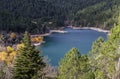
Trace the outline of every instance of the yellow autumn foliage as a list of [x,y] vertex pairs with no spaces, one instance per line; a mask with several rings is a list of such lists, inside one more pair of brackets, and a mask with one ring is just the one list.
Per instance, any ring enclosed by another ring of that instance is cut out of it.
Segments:
[[16,53],[18,52],[14,51],[8,55],[11,57],[14,57],[18,54]]
[[17,55],[17,51],[13,50],[15,49],[9,46],[7,46],[7,48],[6,52],[4,52],[6,51],[0,52],[0,60],[5,61],[6,64],[8,65],[13,62],[16,55]]
[[43,41],[43,37],[39,36],[35,36],[37,37],[31,37],[31,42],[42,42]]
[[8,65],[13,62],[15,57],[17,53],[18,52],[14,51],[9,54],[6,52],[0,52],[0,60],[5,61],[6,64]]
[[1,60],[5,61],[8,55],[7,53],[3,51],[4,52],[0,52],[0,60]]
[[[0,60],[5,61],[5,62],[8,66],[10,63],[14,63],[14,59],[17,54],[18,54],[17,51],[18,50],[23,47],[24,47],[24,44],[22,42],[21,44],[17,44],[17,47],[16,45],[17,49],[15,49],[10,46],[8,46],[6,47],[6,51],[0,52]],[[39,36],[35,37],[33,37],[31,38],[31,42],[42,42],[43,41],[43,37]],[[11,33],[10,36],[12,38],[14,38],[16,36],[15,33]]]
[[9,55],[6,59],[5,61],[7,64],[8,65],[13,62],[15,57],[17,53],[18,52],[14,51],[13,52],[9,54]]
[[17,44],[17,49],[19,49],[25,46],[24,45],[22,42],[21,44]]
[[10,53],[14,51],[14,48],[13,48],[9,46],[7,46],[7,52]]

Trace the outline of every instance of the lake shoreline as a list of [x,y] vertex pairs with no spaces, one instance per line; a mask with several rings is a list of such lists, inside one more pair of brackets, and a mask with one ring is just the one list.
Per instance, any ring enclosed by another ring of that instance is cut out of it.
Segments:
[[[30,35],[33,36],[42,36],[43,37],[51,35],[53,33],[66,33],[68,32],[63,29],[66,28],[71,28],[77,30],[94,30],[100,32],[107,33],[109,36],[110,31],[109,30],[105,30],[100,28],[92,27],[79,27],[71,26],[67,26],[63,28],[62,26],[62,29],[58,30],[60,29],[56,30],[50,30],[50,32],[49,33],[41,34],[36,35],[38,34],[34,35]],[[40,46],[42,44],[41,42]]]
[[[109,30],[105,30],[100,28],[92,27],[79,27],[69,26],[64,27],[67,28],[65,27],[70,28],[77,30],[77,29],[80,30],[94,30],[99,32],[108,33],[109,35],[110,31]],[[43,36],[48,36],[52,34],[53,33],[66,33],[68,32],[64,30],[64,28],[61,30],[57,29],[59,30],[50,30],[50,32],[48,33],[43,34],[39,34],[39,35],[45,37]]]
[[48,33],[40,34],[30,35],[33,36],[42,36],[42,37],[51,35],[53,33],[66,33],[68,32],[64,30],[64,28],[61,30],[50,30],[50,32]]
[[[30,35],[33,36],[42,36],[43,37],[51,35],[53,33],[66,33],[68,32],[63,29],[67,28],[71,28],[77,30],[94,30],[98,32],[100,32],[107,33],[109,36],[110,31],[109,30],[105,30],[100,28],[92,27],[77,27],[71,26],[67,26],[63,28],[62,26],[62,29],[58,30],[60,29],[56,30],[50,30],[50,32],[48,33],[42,34]],[[35,45],[37,46],[41,45],[43,42],[42,42],[38,44]],[[44,42],[45,44],[45,41]]]
[[[80,30],[94,30],[100,32],[108,33],[109,35],[110,31],[109,30],[105,30],[100,28],[92,27],[77,27],[71,26],[67,26],[67,28],[71,28],[77,30],[77,29]],[[59,30],[50,30],[50,32],[49,33],[41,34],[41,36],[48,36],[53,33],[55,32],[58,33],[67,33],[67,31],[64,31],[64,27],[62,30],[57,29]]]
[[109,35],[110,31],[109,30],[105,30],[100,28],[92,27],[78,27],[70,26],[66,26],[73,29],[84,30],[94,30],[100,32],[108,33]]
[[[44,37],[47,36],[51,35],[53,33],[66,33],[68,32],[64,30],[64,28],[61,29],[63,30],[50,30],[50,32],[48,33],[43,34],[39,34],[31,35],[31,37],[38,36]],[[45,41],[41,41],[43,42],[35,43],[32,45],[39,46],[44,43],[45,43]]]

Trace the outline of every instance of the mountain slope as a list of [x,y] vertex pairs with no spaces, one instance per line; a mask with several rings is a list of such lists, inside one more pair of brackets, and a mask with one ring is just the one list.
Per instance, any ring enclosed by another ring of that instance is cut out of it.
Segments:
[[117,22],[117,18],[119,14],[120,2],[119,0],[111,0],[113,1],[105,0],[0,0],[0,30],[11,31],[23,32],[26,30],[27,30],[32,33],[44,33],[49,31],[49,29],[54,29],[64,26],[64,22],[66,22],[66,25],[80,26],[82,27],[86,26],[93,27],[97,27],[105,29],[110,29],[113,25],[113,24]]
[[90,26],[97,27],[105,29],[110,29],[113,25],[113,24],[117,22],[117,18],[119,14],[120,2],[120,1],[116,0],[108,1],[110,0],[106,0],[102,1],[102,0],[100,2],[93,5],[87,6],[87,7],[82,9],[82,10],[77,11],[75,15],[73,20],[77,23],[74,25],[79,26],[81,25],[82,26]]
[[[57,12],[56,11],[55,6],[54,6],[50,3],[44,0],[0,0],[0,30],[4,30],[11,31],[9,30],[16,31],[26,31],[24,30],[32,31],[37,28],[38,29],[40,30],[38,31],[43,31],[44,27],[48,25],[45,23],[51,22],[52,20],[52,22],[56,21],[56,18],[60,17],[59,16]],[[52,26],[56,26],[57,24],[55,25],[56,22],[52,24],[54,25]],[[63,25],[62,23],[61,25]],[[35,31],[37,30],[34,30]]]

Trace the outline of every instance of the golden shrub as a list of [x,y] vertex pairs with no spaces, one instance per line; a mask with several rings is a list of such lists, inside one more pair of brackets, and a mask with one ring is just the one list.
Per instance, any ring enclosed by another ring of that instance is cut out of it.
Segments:
[[14,48],[10,47],[12,46],[7,46],[7,52],[10,53],[14,51]]
[[17,49],[19,49],[25,46],[24,45],[22,42],[21,44],[17,44]]
[[2,61],[6,60],[6,59],[8,55],[7,53],[3,51],[4,52],[0,52],[0,60],[4,60]]
[[43,37],[39,36],[35,37],[31,37],[31,42],[42,42],[43,41]]

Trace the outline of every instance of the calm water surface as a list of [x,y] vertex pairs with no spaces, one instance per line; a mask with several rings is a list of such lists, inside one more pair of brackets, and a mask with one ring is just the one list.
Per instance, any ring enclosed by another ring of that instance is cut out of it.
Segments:
[[63,58],[63,57],[65,54],[66,53],[72,48],[74,47],[78,48],[81,54],[86,54],[90,51],[92,43],[99,37],[101,36],[102,37],[105,39],[106,39],[106,34],[101,32],[99,32],[92,30],[76,30],[69,28],[64,29],[69,32],[64,34],[58,33],[54,33],[49,36],[47,36],[43,39],[47,42],[43,44],[39,47],[42,52],[42,53],[44,56],[48,56],[51,61],[50,60],[51,65],[58,66],[58,64],[61,58]]

